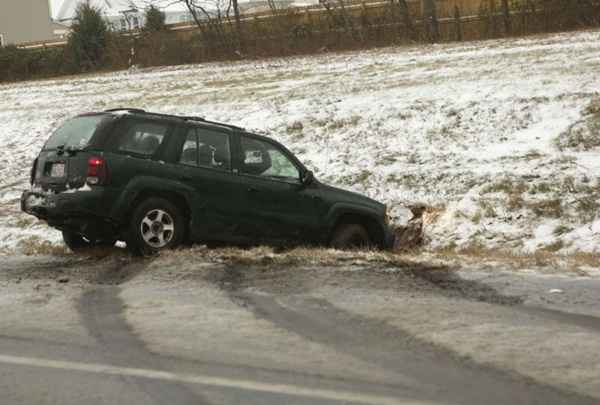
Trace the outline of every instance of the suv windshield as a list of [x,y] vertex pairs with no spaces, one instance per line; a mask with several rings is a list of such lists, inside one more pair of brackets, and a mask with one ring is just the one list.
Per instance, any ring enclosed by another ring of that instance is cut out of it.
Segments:
[[59,147],[63,147],[66,149],[81,149],[86,147],[99,125],[108,116],[104,115],[92,115],[86,116],[77,117],[68,121],[55,131],[46,143],[43,149],[55,149]]

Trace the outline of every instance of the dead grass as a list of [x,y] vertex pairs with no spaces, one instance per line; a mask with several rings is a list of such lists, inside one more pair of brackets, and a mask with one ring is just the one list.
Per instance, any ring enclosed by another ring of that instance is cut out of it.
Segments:
[[594,220],[600,213],[600,194],[593,194],[581,198],[576,201],[576,209],[579,215],[582,220],[588,222]]
[[542,158],[543,156],[540,152],[534,149],[529,151],[522,157],[526,160],[534,160]]
[[497,263],[507,266],[514,270],[533,268],[547,268],[557,271],[576,272],[574,273],[585,275],[585,268],[600,268],[600,254],[592,253],[578,253],[565,255],[556,253],[562,246],[552,244],[531,254],[522,254],[500,249],[487,249],[478,245],[469,246],[458,251],[454,249],[447,249],[431,252],[432,257],[442,261],[446,261],[451,263],[456,266],[474,266],[478,268],[488,265],[496,267]]
[[533,195],[538,194],[544,194],[549,193],[553,191],[553,186],[551,183],[547,182],[540,182],[538,183],[534,183],[530,188],[528,192],[528,193]]
[[269,267],[274,266],[319,266],[336,267],[370,265],[380,265],[396,267],[405,267],[415,263],[416,252],[404,252],[400,254],[392,252],[368,250],[364,251],[342,251],[333,249],[300,247],[288,250],[280,251],[270,247],[264,247],[248,248],[250,249],[235,248],[209,249],[205,247],[195,247],[191,249],[184,249],[162,253],[167,258],[172,257],[183,258],[187,260],[197,258],[210,262],[228,265],[261,266]]
[[299,132],[303,132],[302,131],[304,127],[301,121],[294,121],[290,126],[289,124],[286,128],[286,131],[289,133]]
[[558,251],[564,247],[564,242],[561,240],[556,240],[556,241],[548,245],[541,248],[540,251],[545,252],[556,252]]
[[345,119],[337,119],[329,121],[327,125],[327,129],[330,130],[338,130],[342,128],[351,127],[357,126],[361,119],[361,117],[356,115],[354,115],[349,118]]
[[600,99],[594,99],[587,107],[584,112],[584,117],[572,125],[556,139],[556,145],[561,150],[570,149],[580,151],[588,151],[600,147]]
[[561,200],[557,198],[553,199],[545,200],[540,201],[527,203],[526,206],[532,210],[536,216],[541,217],[560,218],[563,214],[563,210]]
[[518,210],[522,208],[524,206],[525,202],[522,196],[521,192],[515,190],[515,191],[509,194],[508,197],[508,201],[507,205],[510,210]]
[[497,214],[493,204],[491,201],[485,200],[484,201],[483,199],[478,201],[478,205],[481,207],[481,211],[477,213],[486,218],[493,218],[497,217]]
[[372,176],[372,172],[368,170],[361,170],[359,173],[343,176],[339,179],[340,184],[354,185],[359,184],[363,184]]
[[485,187],[481,192],[485,194],[490,193],[497,193],[502,192],[510,195],[516,193],[521,194],[527,190],[527,185],[522,181],[518,181],[507,177],[498,180],[491,184]]
[[36,218],[29,216],[20,216],[15,220],[14,225],[15,227],[20,228],[26,228],[32,225],[37,222],[38,222]]
[[567,233],[571,232],[574,229],[571,227],[567,226],[563,224],[561,224],[554,229],[553,234],[556,236],[560,236]]
[[42,239],[38,236],[32,236],[18,242],[17,248],[26,256],[39,255],[64,255],[69,253],[68,249],[63,245],[55,245],[48,241]]
[[162,254],[168,258],[173,257],[189,260],[200,259],[209,263],[263,267],[331,267],[370,266],[381,268],[419,268],[425,264],[432,268],[439,266],[446,269],[460,269],[493,267],[504,266],[516,271],[529,268],[546,268],[555,271],[573,272],[585,275],[585,268],[600,267],[600,254],[582,253],[565,255],[556,253],[562,246],[548,246],[531,254],[521,254],[506,250],[486,248],[478,243],[459,250],[456,247],[433,251],[411,250],[399,252],[365,251],[342,251],[331,249],[303,247],[282,251],[267,247],[258,247],[250,249],[233,248],[213,249],[202,247],[166,252]]

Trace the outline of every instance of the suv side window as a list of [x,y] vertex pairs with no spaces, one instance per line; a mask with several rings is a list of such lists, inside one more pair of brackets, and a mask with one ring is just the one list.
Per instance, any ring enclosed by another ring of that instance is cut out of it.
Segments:
[[240,173],[272,178],[287,181],[300,181],[300,172],[296,166],[286,155],[282,150],[275,145],[264,141],[244,136],[241,136],[241,161]]
[[141,155],[152,156],[157,150],[162,143],[168,130],[168,125],[150,121],[134,121],[128,125],[125,133],[119,137],[118,142],[117,151],[129,152]]
[[180,154],[179,163],[189,165],[224,170],[230,170],[231,166],[229,135],[217,131],[213,131],[203,128],[190,128],[188,132]]

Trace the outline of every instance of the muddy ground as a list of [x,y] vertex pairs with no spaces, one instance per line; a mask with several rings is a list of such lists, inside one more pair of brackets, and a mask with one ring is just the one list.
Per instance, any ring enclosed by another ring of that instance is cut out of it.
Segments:
[[[84,398],[91,403],[111,403],[107,399],[137,403],[408,403],[501,404],[510,403],[576,404],[600,403],[600,275],[592,268],[570,272],[551,266],[517,267],[496,261],[456,261],[428,255],[400,255],[301,250],[277,253],[269,249],[237,250],[209,250],[202,247],[167,253],[155,258],[135,259],[118,249],[85,254],[3,258],[0,274],[0,303],[4,311],[0,321],[0,361],[27,363],[18,367],[0,367],[0,390],[9,403],[76,403]],[[93,385],[80,364],[99,364],[155,371],[133,377],[120,369],[102,386]],[[68,361],[59,374],[44,362],[40,367],[39,359]],[[80,389],[58,389],[72,378],[81,379]],[[158,371],[174,373],[176,377],[166,381]],[[55,375],[52,386],[42,380],[49,374]],[[198,382],[198,375],[212,379]]]

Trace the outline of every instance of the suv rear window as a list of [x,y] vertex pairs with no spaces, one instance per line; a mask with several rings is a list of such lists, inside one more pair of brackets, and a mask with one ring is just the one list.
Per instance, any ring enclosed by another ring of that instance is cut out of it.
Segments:
[[71,119],[66,122],[53,133],[44,146],[43,150],[54,149],[59,147],[63,147],[66,149],[82,149],[86,147],[99,126],[103,120],[107,119],[107,115],[90,115],[88,116],[82,116]]

